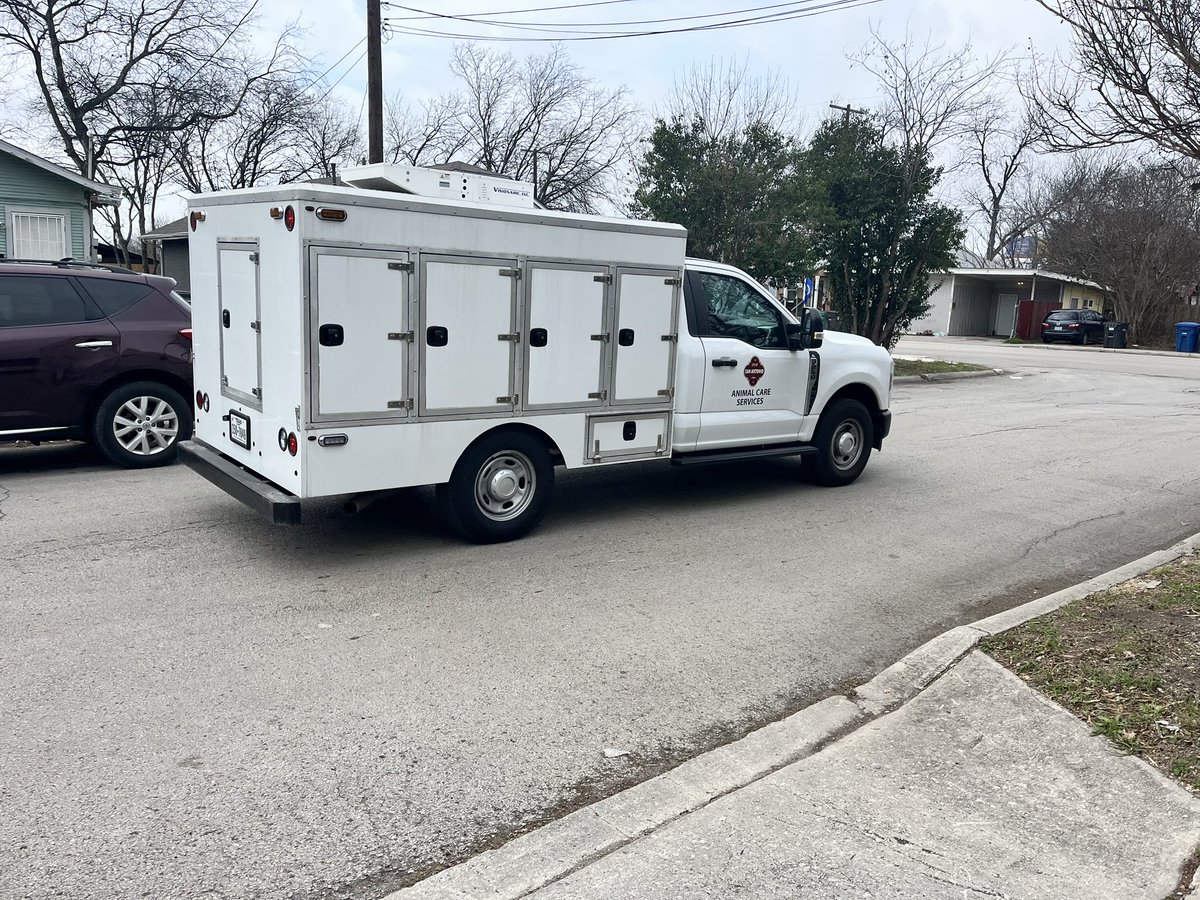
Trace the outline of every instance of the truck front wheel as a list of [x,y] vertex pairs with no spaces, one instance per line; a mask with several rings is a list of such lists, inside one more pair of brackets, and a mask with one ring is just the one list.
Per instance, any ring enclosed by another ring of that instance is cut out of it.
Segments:
[[873,442],[873,424],[869,412],[859,401],[851,399],[842,399],[830,405],[822,414],[812,441],[819,452],[813,456],[812,470],[813,480],[822,485],[837,486],[850,484],[857,479],[865,467],[870,456]]
[[554,482],[553,468],[546,447],[536,437],[520,431],[507,430],[494,432],[483,437],[465,451],[455,467],[448,483],[438,486],[437,493],[450,524],[463,538],[480,543],[504,542],[522,537],[537,525],[547,509]]

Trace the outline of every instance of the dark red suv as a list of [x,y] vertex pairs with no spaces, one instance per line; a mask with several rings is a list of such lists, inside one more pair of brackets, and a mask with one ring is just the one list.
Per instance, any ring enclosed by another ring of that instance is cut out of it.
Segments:
[[113,463],[131,468],[163,465],[175,459],[178,443],[190,437],[193,419],[190,308],[174,291],[174,280],[70,260],[47,262],[0,259],[0,441],[92,440]]

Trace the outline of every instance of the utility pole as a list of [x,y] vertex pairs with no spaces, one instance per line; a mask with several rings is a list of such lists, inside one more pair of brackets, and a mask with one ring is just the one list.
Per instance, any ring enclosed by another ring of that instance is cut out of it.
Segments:
[[848,105],[839,105],[831,102],[828,106],[832,109],[842,111],[844,115],[843,122],[843,127],[849,126],[850,116],[852,113],[862,115],[870,114],[868,109],[855,109]]
[[383,163],[383,101],[381,61],[381,35],[382,31],[381,8],[381,0],[367,0],[367,11],[368,113],[368,163]]

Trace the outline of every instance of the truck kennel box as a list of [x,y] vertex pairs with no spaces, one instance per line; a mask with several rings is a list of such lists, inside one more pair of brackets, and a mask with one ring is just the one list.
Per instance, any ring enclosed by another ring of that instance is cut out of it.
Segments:
[[350,188],[300,184],[198,195],[189,201],[196,426],[180,453],[190,467],[274,522],[298,523],[303,499],[338,496],[358,497],[433,483],[450,521],[465,538],[485,542],[513,539],[527,533],[545,513],[557,466],[588,468],[657,458],[683,464],[802,454],[819,484],[847,484],[855,480],[890,428],[891,356],[862,337],[822,331],[820,315],[805,309],[795,318],[746,274],[728,265],[685,259],[685,229],[669,224],[551,212],[534,207],[528,184],[476,175],[376,165],[346,171]]

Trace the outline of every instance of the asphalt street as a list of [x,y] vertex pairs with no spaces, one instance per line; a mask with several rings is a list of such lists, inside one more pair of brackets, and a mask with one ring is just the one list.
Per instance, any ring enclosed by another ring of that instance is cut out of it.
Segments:
[[988,363],[1013,370],[1006,376],[896,387],[893,436],[854,486],[830,490],[803,485],[792,460],[681,471],[652,463],[561,476],[552,512],[534,535],[514,544],[479,548],[458,543],[436,523],[430,490],[413,490],[353,518],[321,507],[298,529],[274,529],[184,467],[137,473],[106,468],[84,447],[0,449],[0,812],[0,897],[372,898],[635,781],[870,676],[941,630],[1096,574],[1198,531],[1200,507],[1200,360],[907,338],[897,352]]

